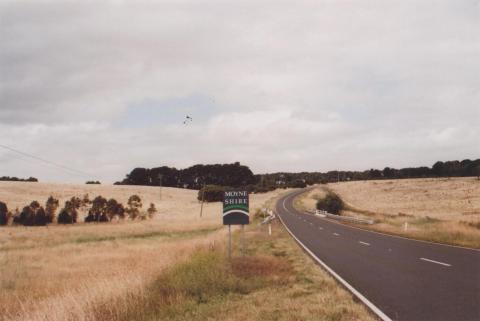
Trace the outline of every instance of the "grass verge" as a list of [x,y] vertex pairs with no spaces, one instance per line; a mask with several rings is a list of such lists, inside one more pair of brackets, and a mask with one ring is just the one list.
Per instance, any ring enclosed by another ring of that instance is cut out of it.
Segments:
[[[325,320],[330,321],[353,320],[376,320],[366,308],[355,301],[352,295],[337,284],[335,280],[313,262],[300,248],[288,234],[279,222],[274,223],[272,236],[268,236],[266,229],[254,223],[246,229],[245,238],[247,246],[243,256],[236,247],[232,261],[227,260],[223,247],[213,247],[200,249],[185,261],[174,266],[163,273],[150,284],[145,290],[113,304],[115,309],[100,305],[95,307],[95,319],[123,321],[130,320],[148,321],[153,320],[289,320]],[[239,233],[235,233],[234,244],[238,245]]]

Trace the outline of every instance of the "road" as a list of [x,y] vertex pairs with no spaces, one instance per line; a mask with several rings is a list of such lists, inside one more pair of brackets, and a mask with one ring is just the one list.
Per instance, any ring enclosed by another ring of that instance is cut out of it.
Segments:
[[364,230],[298,211],[293,206],[293,199],[305,190],[300,190],[289,194],[280,199],[276,206],[276,211],[284,225],[305,250],[321,265],[331,273],[346,287],[355,294],[383,320],[414,321],[480,321],[480,251],[469,249],[407,239]]

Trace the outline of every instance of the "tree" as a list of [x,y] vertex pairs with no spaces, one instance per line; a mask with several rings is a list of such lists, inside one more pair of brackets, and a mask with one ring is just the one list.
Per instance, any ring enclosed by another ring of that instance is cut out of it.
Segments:
[[215,185],[206,185],[206,186],[199,190],[197,198],[200,201],[205,200],[203,201],[210,202],[222,202],[224,197],[225,188],[221,186]]
[[112,198],[107,201],[106,206],[106,214],[109,220],[111,221],[115,216],[119,218],[124,218],[125,216],[125,210],[123,205]]
[[10,217],[11,215],[11,213],[9,212],[6,204],[2,202],[0,202],[0,226],[3,225],[7,225]]
[[32,201],[29,205],[24,207],[21,213],[20,213],[14,217],[14,224],[20,224],[26,226],[43,226],[48,223],[48,219],[44,209],[37,201]]
[[128,202],[128,206],[127,210],[126,210],[129,215],[130,219],[134,220],[138,217],[140,213],[140,209],[142,206],[141,198],[137,195],[133,195],[129,197]]
[[104,197],[100,196],[97,196],[92,202],[92,206],[88,213],[87,217],[85,218],[85,222],[108,222],[109,220],[107,216],[107,201]]
[[72,224],[77,222],[78,216],[78,209],[80,208],[81,204],[81,200],[77,197],[73,197],[68,201],[66,201],[64,207],[61,211],[58,216],[57,221],[60,224]]
[[157,210],[154,204],[152,203],[150,203],[150,205],[148,209],[147,210],[148,216],[151,220],[154,217],[157,212]]
[[327,213],[335,214],[339,214],[340,212],[344,207],[344,203],[340,197],[336,194],[332,192],[329,192],[325,197],[319,200],[318,201],[316,206],[318,210],[323,210],[329,212]]
[[50,196],[47,200],[45,207],[45,210],[47,218],[48,223],[52,223],[55,219],[56,212],[59,206],[59,200],[54,198],[53,196]]

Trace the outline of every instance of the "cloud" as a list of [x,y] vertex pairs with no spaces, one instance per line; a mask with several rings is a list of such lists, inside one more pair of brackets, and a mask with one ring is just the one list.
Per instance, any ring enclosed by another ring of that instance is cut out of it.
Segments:
[[[280,1],[154,1],[5,1],[0,6],[0,142],[88,171],[105,181],[118,180],[134,166],[166,165],[181,167],[200,162],[242,161],[258,172],[371,168],[369,167],[429,165],[439,159],[475,158],[480,155],[478,142],[480,113],[480,65],[477,61],[480,53],[480,7],[478,1],[300,1],[295,3]],[[16,160],[10,152],[0,151],[0,165],[5,175],[36,176],[45,180],[84,180],[41,166]],[[194,122],[188,126],[181,125],[185,114],[192,114]]]

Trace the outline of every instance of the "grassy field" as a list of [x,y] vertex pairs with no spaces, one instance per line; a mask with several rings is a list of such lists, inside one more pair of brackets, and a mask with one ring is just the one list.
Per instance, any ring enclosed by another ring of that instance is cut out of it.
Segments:
[[[162,188],[162,199],[159,201],[159,189],[150,187],[102,186],[83,186],[51,184],[0,183],[0,199],[12,207],[20,207],[35,199],[43,203],[50,194],[63,199],[88,193],[93,197],[100,194],[106,197],[113,197],[124,202],[132,194],[138,194],[146,204],[154,202],[159,210],[155,220],[98,224],[76,224],[72,226],[51,225],[47,227],[29,227],[9,226],[0,228],[0,320],[46,320],[50,321],[69,320],[251,320],[369,320],[373,319],[363,306],[354,302],[350,294],[338,286],[335,281],[313,263],[277,224],[274,228],[274,234],[271,238],[256,224],[249,225],[246,234],[248,249],[245,257],[241,257],[236,249],[236,259],[227,263],[225,252],[226,229],[221,226],[221,203],[206,204],[203,218],[199,218],[200,207],[195,191],[169,188]],[[251,196],[251,213],[265,206],[273,206],[275,199],[286,191],[282,190]]]
[[341,214],[358,217],[373,218],[376,223],[371,226],[361,226],[369,229],[426,240],[470,247],[480,248],[480,181],[475,178],[440,178],[438,179],[417,179],[341,182],[317,187],[297,200],[296,203],[297,207],[303,210],[314,210],[317,199],[323,196],[327,189],[339,194],[346,204],[346,209]]

